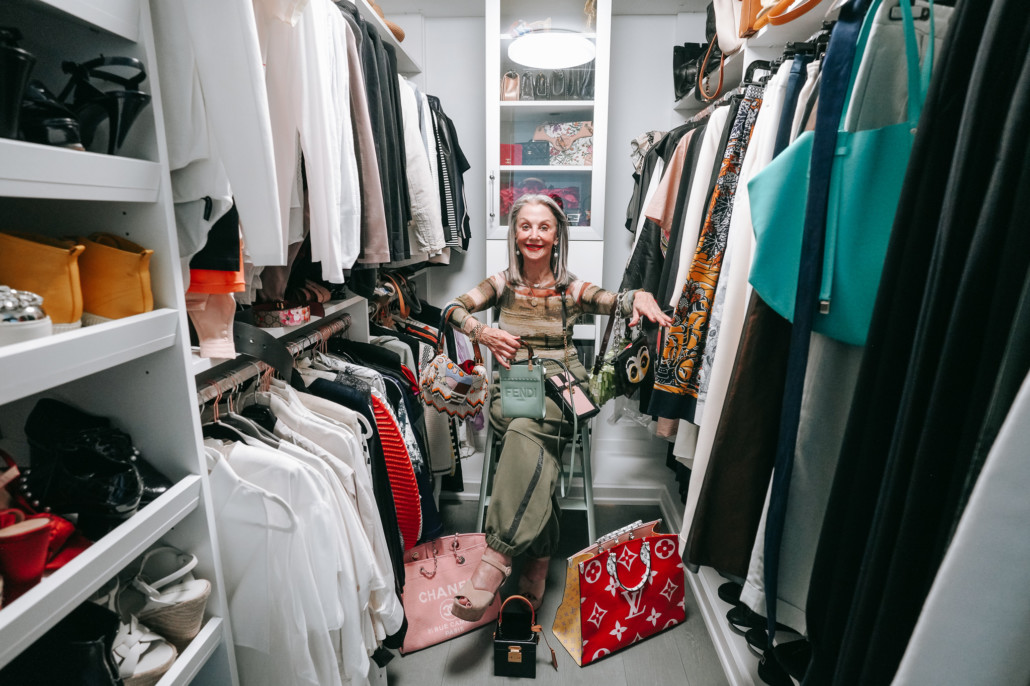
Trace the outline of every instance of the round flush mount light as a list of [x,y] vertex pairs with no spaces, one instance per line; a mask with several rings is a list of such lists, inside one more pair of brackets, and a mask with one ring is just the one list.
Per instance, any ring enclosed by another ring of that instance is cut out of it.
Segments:
[[581,34],[573,32],[547,31],[535,31],[515,38],[508,47],[508,56],[513,62],[528,67],[542,69],[559,69],[575,67],[589,62],[594,59],[596,51],[594,43]]

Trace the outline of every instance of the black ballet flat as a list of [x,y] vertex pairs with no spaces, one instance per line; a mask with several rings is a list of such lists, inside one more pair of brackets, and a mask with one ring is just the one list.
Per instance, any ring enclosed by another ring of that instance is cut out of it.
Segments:
[[86,150],[81,141],[79,122],[75,115],[49,91],[43,83],[37,80],[32,80],[25,89],[21,106],[20,125],[22,139],[34,143],[81,150]]
[[[102,56],[83,63],[62,62],[62,70],[71,77],[68,83],[59,95],[59,99],[67,104],[79,119],[82,141],[87,149],[92,149],[96,135],[103,124],[107,124],[107,153],[113,155],[118,153],[135,121],[151,100],[151,96],[138,88],[147,76],[142,61],[135,58],[118,56],[108,57]],[[121,89],[104,91],[96,85],[96,81],[117,84]],[[122,76],[111,69],[133,72],[131,77]]]

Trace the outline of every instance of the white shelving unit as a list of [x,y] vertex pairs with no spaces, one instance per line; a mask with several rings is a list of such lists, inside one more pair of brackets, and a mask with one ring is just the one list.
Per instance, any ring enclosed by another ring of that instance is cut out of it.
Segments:
[[173,481],[173,487],[0,612],[0,667],[5,665],[152,545],[162,541],[198,555],[197,575],[213,582],[205,623],[199,636],[184,650],[171,671],[161,681],[162,686],[201,684],[232,686],[238,683],[205,465],[197,417],[183,294],[149,3],[145,0],[11,0],[0,5],[0,25],[18,27],[24,36],[20,45],[38,58],[32,76],[59,93],[69,78],[61,72],[61,61],[83,62],[101,55],[138,57],[148,73],[140,88],[153,96],[117,156],[76,151],[11,140],[0,140],[0,216],[4,217],[4,229],[58,236],[84,236],[96,231],[118,234],[155,251],[150,270],[156,310],[146,314],[0,348],[0,445],[23,466],[31,461],[23,429],[26,418],[41,397],[52,397],[111,420],[116,427],[129,433],[145,459]]

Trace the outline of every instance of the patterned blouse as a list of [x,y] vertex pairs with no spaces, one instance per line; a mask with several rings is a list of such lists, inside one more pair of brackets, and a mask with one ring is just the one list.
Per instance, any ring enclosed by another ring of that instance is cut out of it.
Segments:
[[[495,326],[513,335],[520,337],[524,344],[531,345],[538,356],[559,359],[565,354],[562,327],[562,297],[555,288],[531,289],[526,286],[509,286],[503,272],[487,278],[474,289],[452,301],[456,306],[450,321],[468,335],[480,323],[471,314],[495,307]],[[633,291],[617,294],[576,278],[570,284],[566,293],[568,353],[571,358],[577,355],[571,341],[573,325],[581,314],[609,314],[615,301],[619,300],[619,315],[626,318],[632,314]],[[516,359],[526,359],[528,352],[524,346],[517,352]]]

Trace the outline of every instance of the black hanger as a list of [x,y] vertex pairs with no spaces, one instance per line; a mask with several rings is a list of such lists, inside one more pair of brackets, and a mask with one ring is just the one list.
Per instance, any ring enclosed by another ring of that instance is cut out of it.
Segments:
[[245,442],[246,437],[236,429],[226,424],[219,422],[213,422],[202,425],[202,434],[205,438],[209,438],[234,442]]
[[772,66],[770,62],[765,60],[755,60],[748,65],[742,85],[748,85],[757,84],[760,82],[755,80],[755,72],[760,70],[768,72],[772,72]]

